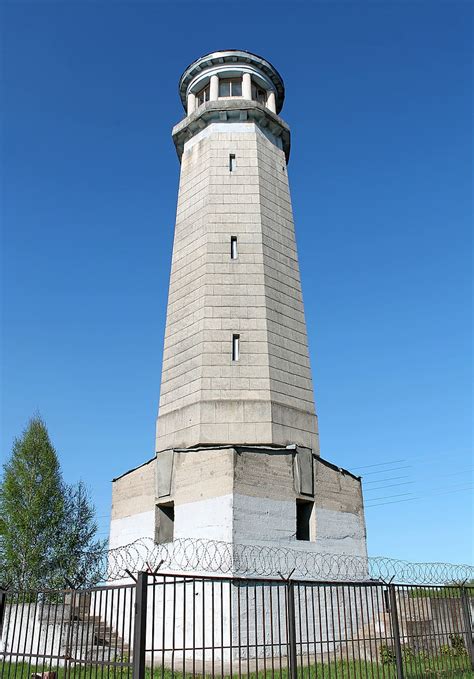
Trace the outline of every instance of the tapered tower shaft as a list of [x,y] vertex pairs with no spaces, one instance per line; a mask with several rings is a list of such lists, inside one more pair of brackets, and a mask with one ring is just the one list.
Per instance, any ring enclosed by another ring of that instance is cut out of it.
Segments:
[[181,171],[169,293],[157,435],[157,450],[206,444],[303,445],[319,452],[316,417],[287,167],[290,129],[275,112],[284,97],[280,75],[265,61],[248,53],[217,53],[197,62],[199,72],[191,64],[180,81],[189,114],[172,132],[181,162]]

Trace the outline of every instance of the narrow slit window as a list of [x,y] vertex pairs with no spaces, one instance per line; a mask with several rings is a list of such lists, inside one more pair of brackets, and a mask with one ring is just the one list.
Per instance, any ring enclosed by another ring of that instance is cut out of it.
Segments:
[[231,240],[231,259],[237,259],[238,255],[237,244],[237,237],[232,235]]
[[312,516],[314,503],[309,501],[301,500],[296,500],[296,540],[309,541],[311,540],[311,518]]
[[232,361],[237,361],[239,360],[240,352],[240,335],[236,334],[235,333],[232,337]]
[[236,158],[235,154],[230,154],[229,157],[229,171],[231,172],[235,171],[236,167]]

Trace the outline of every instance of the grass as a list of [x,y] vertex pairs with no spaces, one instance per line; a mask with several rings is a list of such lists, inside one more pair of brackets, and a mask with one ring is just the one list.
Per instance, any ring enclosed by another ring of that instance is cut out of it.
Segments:
[[[30,679],[35,672],[52,671],[56,672],[56,679],[132,679],[132,668],[123,668],[103,667],[91,665],[67,669],[55,665],[43,667],[21,663],[0,663],[0,679]],[[298,679],[397,679],[396,665],[361,661],[346,661],[327,664],[317,664],[298,669]],[[474,672],[467,668],[467,658],[465,668],[455,667],[449,669],[448,661],[444,660],[442,665],[437,658],[425,659],[414,658],[404,664],[404,679],[465,679],[474,678]],[[144,679],[190,679],[194,676],[190,673],[174,672],[167,668],[155,667],[153,671],[147,667]],[[267,671],[251,672],[245,675],[245,662],[242,668],[242,675],[250,679],[263,679],[274,676],[283,679],[288,679],[289,673],[285,667],[280,673],[275,664],[275,671],[272,675],[271,661],[267,659]],[[220,664],[216,663],[215,676],[227,679],[238,679],[239,674],[225,675],[220,674]],[[210,677],[213,675],[209,672],[205,676]],[[204,676],[197,671],[196,676]]]

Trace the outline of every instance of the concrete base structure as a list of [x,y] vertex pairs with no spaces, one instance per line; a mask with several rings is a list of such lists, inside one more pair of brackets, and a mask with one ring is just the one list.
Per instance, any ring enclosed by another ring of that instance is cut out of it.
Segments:
[[[110,547],[115,548],[143,537],[155,537],[156,542],[165,541],[160,538],[160,507],[172,506],[174,510],[173,533],[166,538],[202,538],[238,544],[262,544],[327,553],[344,554],[366,557],[366,536],[360,479],[315,455],[309,449],[268,447],[222,446],[218,448],[203,447],[162,451],[157,457],[113,481],[113,491]],[[298,506],[304,502],[308,515],[308,539],[297,539]]]

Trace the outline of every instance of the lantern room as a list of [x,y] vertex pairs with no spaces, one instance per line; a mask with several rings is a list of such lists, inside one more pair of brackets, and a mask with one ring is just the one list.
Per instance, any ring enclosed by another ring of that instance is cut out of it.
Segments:
[[232,100],[238,98],[257,102],[273,113],[278,114],[282,108],[284,97],[284,88],[282,78],[276,69],[266,59],[242,50],[228,50],[216,52],[206,55],[195,61],[184,71],[179,84],[180,97],[187,116],[191,115],[207,102],[216,102],[220,100]]

